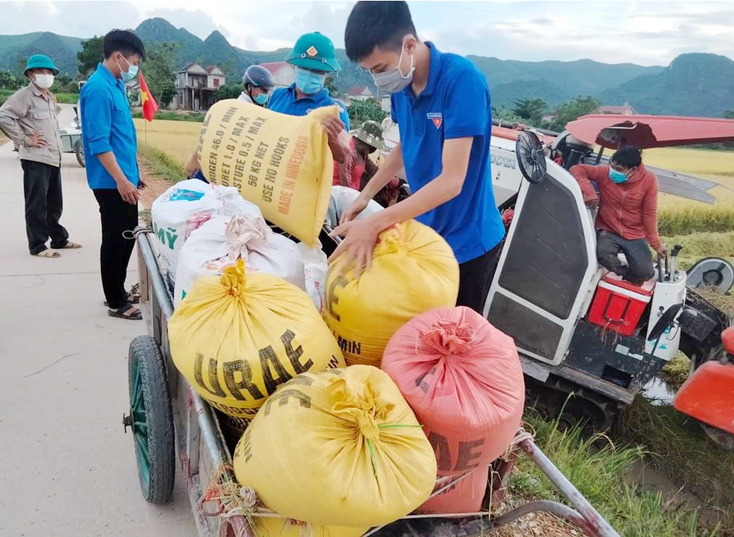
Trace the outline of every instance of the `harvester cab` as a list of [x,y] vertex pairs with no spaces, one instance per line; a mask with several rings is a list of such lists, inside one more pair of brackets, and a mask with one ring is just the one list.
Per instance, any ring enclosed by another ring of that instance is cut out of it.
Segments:
[[[497,327],[514,338],[520,350],[529,388],[528,400],[549,415],[555,415],[564,407],[564,421],[586,420],[594,428],[609,428],[620,405],[631,403],[634,396],[678,351],[681,335],[675,324],[685,303],[686,291],[686,273],[677,269],[674,258],[680,250],[673,250],[670,261],[659,259],[657,276],[641,286],[632,285],[597,265],[594,215],[586,208],[578,182],[565,168],[547,157],[547,147],[533,133],[496,131],[492,141],[493,178],[500,208],[514,211],[485,307],[485,316]],[[565,162],[584,161],[581,143],[564,149],[577,155]],[[648,339],[654,330],[659,331],[655,339]]]

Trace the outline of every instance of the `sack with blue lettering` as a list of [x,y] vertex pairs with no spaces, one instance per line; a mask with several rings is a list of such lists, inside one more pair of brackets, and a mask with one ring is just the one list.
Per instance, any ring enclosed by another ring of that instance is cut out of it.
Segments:
[[179,253],[184,243],[195,229],[197,229],[215,215],[232,216],[239,214],[246,214],[256,217],[262,218],[262,214],[257,206],[243,199],[235,188],[212,185],[196,179],[178,182],[154,201],[151,208],[151,217],[154,232],[157,238],[155,242],[164,270],[174,277],[176,273]]

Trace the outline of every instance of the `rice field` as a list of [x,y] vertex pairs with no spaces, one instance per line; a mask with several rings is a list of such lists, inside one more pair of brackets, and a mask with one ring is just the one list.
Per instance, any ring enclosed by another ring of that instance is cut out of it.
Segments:
[[199,134],[202,124],[197,122],[162,120],[156,120],[149,122],[143,119],[133,119],[137,129],[139,143],[151,146],[165,153],[172,159],[183,165],[187,162],[197,147]]

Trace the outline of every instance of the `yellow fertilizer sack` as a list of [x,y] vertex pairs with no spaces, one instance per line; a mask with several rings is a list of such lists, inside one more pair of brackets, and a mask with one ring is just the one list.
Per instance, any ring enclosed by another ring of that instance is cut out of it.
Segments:
[[338,117],[339,110],[336,105],[317,109],[303,117],[286,115],[235,99],[220,101],[211,107],[206,116],[201,132],[198,153],[202,171],[211,183],[238,188],[243,198],[257,205],[266,219],[311,246],[315,245],[329,205],[333,173],[333,158],[328,145],[328,138],[321,124],[323,118],[329,116]]
[[224,269],[224,274],[199,278],[176,309],[168,324],[171,355],[175,365],[202,398],[227,415],[248,420],[277,388],[302,372],[344,367],[343,355],[307,293],[282,279],[265,273],[245,273],[244,263],[240,260],[236,265]]
[[385,347],[395,332],[414,317],[437,307],[454,307],[458,296],[459,267],[451,248],[437,232],[413,219],[387,229],[380,236],[374,251],[371,269],[357,276],[351,266],[345,266],[345,257],[339,257],[330,265],[325,290],[324,318],[335,336],[348,364],[367,364],[379,367]]
[[318,524],[311,524],[291,519],[268,517],[253,517],[252,529],[255,537],[361,537],[371,528],[367,527],[356,528],[352,527],[326,526]]
[[389,523],[415,510],[431,495],[435,484],[437,465],[433,450],[415,416],[396,385],[385,372],[370,366],[354,366],[317,373],[305,373],[288,382],[269,398],[237,445],[233,461],[236,478],[241,485],[253,488],[265,506],[283,516],[316,524],[359,527],[370,527]]

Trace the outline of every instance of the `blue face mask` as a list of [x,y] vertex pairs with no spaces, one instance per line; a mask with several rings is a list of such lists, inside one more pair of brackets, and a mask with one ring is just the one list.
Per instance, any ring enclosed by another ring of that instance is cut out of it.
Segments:
[[609,176],[612,181],[618,184],[626,182],[628,178],[626,173],[620,172],[610,167],[609,172]]
[[266,93],[260,93],[254,97],[254,102],[259,105],[264,107],[267,103],[269,99],[269,95]]
[[129,66],[127,71],[123,71],[118,61],[118,66],[120,69],[123,82],[128,82],[132,80],[136,77],[138,73],[139,67],[136,65],[131,64],[128,60],[123,57]]
[[326,77],[326,74],[319,74],[296,66],[295,71],[295,79],[296,87],[303,93],[307,95],[312,95],[320,92],[323,88]]

